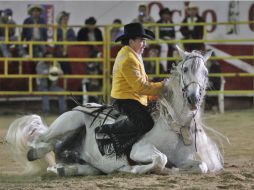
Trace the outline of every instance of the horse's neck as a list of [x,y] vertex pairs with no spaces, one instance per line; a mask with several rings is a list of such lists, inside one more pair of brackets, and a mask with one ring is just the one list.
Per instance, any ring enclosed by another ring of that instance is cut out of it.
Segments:
[[170,96],[167,98],[168,106],[168,108],[167,106],[170,115],[174,121],[181,125],[185,125],[189,123],[190,123],[191,119],[192,119],[193,115],[189,108],[188,108],[186,100],[184,99],[182,90],[180,86],[179,78],[178,77],[180,76],[172,76],[170,79],[170,84],[169,91],[171,91],[172,92]]

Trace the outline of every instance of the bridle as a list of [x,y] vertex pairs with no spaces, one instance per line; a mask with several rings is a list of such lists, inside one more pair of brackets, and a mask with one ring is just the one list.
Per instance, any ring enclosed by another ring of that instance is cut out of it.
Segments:
[[186,96],[187,88],[192,84],[197,84],[200,88],[200,95],[201,93],[205,88],[200,84],[200,83],[196,81],[192,81],[187,84],[185,83],[183,75],[184,72],[183,71],[185,62],[188,60],[192,59],[199,58],[203,60],[203,62],[205,62],[203,58],[203,57],[196,55],[194,56],[187,56],[183,61],[181,69],[181,81],[183,85],[181,86],[183,86],[182,89],[183,97],[186,98]]

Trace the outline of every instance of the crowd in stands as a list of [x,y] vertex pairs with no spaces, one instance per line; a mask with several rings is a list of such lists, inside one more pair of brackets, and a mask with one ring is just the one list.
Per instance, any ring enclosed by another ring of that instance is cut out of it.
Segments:
[[[69,26],[69,22],[70,12],[62,11],[57,14],[56,21],[57,25],[59,26],[57,30],[57,41],[104,41],[103,31],[96,25],[97,21],[95,17],[90,17],[85,20],[84,25],[75,34],[75,30]],[[61,58],[73,56],[77,55],[70,51],[67,45],[55,45],[53,50],[44,45],[38,44],[33,44],[32,49],[32,57],[45,57],[49,58],[52,57]],[[153,23],[166,24],[172,24],[172,13],[168,7],[164,8],[159,11],[160,20],[156,21],[148,14],[147,6],[144,4],[138,6],[138,12],[137,17],[132,20],[132,22],[139,22],[145,24]],[[60,62],[56,64],[49,61],[40,61],[36,63],[35,70],[38,74],[50,74],[50,71],[55,71],[60,74],[75,74],[72,70],[72,65],[68,62]],[[1,57],[27,57],[31,56],[29,53],[31,51],[27,45],[8,45],[4,43],[1,43],[0,47]],[[146,57],[159,57],[163,58],[172,57],[174,53],[174,48],[172,43],[162,42],[157,45],[151,45],[147,48]],[[22,27],[21,41],[47,41],[47,28],[43,27]],[[45,20],[41,16],[44,10],[42,6],[34,4],[29,6],[27,10],[28,16],[23,23],[25,25],[42,24],[46,24]],[[188,26],[181,26],[179,31],[180,31],[184,39],[203,39],[204,27],[199,25],[199,26],[190,25]],[[63,91],[64,89],[58,85],[58,78],[53,80],[51,75],[51,78],[41,78],[36,81],[38,91]],[[196,5],[190,4],[186,11],[186,16],[182,22],[185,23],[193,23],[204,22],[204,19],[198,14],[199,9]],[[84,79],[79,90],[88,91],[99,91],[102,87],[102,81],[99,79]],[[176,37],[176,31],[174,26],[161,26],[159,29],[159,39],[164,40],[174,40]],[[127,24],[116,18],[112,21],[113,26],[110,32],[111,41],[113,41],[119,36],[123,34],[122,25]],[[102,64],[94,62],[83,64],[83,74],[102,74]],[[93,58],[98,58],[102,57],[102,45],[86,45],[84,51],[90,52],[86,57]],[[9,8],[4,10],[0,11],[0,24],[17,24],[13,19],[13,11]],[[202,43],[185,43],[184,48],[189,51],[194,50],[205,50],[205,45]],[[172,65],[172,61],[162,60],[160,62],[160,73],[169,73]],[[8,31],[8,36],[10,41],[17,41],[18,39],[17,32],[15,27],[11,27]],[[42,108],[45,113],[50,112],[48,96],[44,96]],[[63,96],[59,96],[59,112],[64,112],[66,109],[66,105]],[[83,103],[93,101],[99,101],[98,97],[84,96],[83,99]],[[151,61],[149,64],[145,64],[148,73],[152,73],[155,68]],[[0,40],[5,41],[5,28],[0,28]],[[12,50],[15,46],[17,52],[15,56]],[[154,28],[149,29],[154,30]]]

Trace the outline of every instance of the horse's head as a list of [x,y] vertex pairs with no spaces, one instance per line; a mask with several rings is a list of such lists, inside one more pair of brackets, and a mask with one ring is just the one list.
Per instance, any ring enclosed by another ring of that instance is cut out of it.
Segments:
[[177,46],[176,46],[178,50],[180,55],[183,60],[177,64],[176,68],[175,68],[180,77],[180,85],[182,90],[183,96],[186,100],[190,109],[190,110],[194,111],[195,110],[201,105],[203,96],[204,96],[208,79],[208,71],[205,65],[206,61],[208,60],[211,55],[212,51],[209,51],[203,54],[201,52],[197,51],[192,51],[191,53],[184,51]]

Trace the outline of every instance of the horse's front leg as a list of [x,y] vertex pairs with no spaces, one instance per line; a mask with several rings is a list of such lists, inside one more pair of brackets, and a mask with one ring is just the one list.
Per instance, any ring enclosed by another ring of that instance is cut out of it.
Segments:
[[186,162],[181,164],[179,167],[179,170],[180,172],[189,173],[187,172],[192,173],[206,173],[208,172],[208,168],[207,164],[201,161],[195,160],[186,160]]
[[208,168],[207,164],[203,162],[198,160],[194,160],[195,149],[194,144],[193,144],[189,146],[184,145],[182,141],[179,141],[177,148],[176,147],[177,151],[175,153],[175,164],[179,169],[180,171],[194,173],[206,173],[208,172]]
[[150,172],[159,173],[161,173],[165,168],[165,166],[167,162],[167,157],[157,149],[154,145],[150,144],[147,144],[143,142],[138,142],[133,146],[130,154],[130,158],[134,161],[138,163],[139,165],[130,166],[126,166],[120,169],[119,171],[128,172],[138,174],[142,174]]
[[65,136],[67,136],[71,134],[80,127],[84,125],[85,125],[85,117],[83,113],[78,111],[68,111],[70,112],[66,112],[60,116],[52,123],[47,131],[39,136],[31,145],[32,148],[28,151],[27,156],[27,160],[32,161],[41,158],[47,153],[53,150],[54,150],[56,142]]

